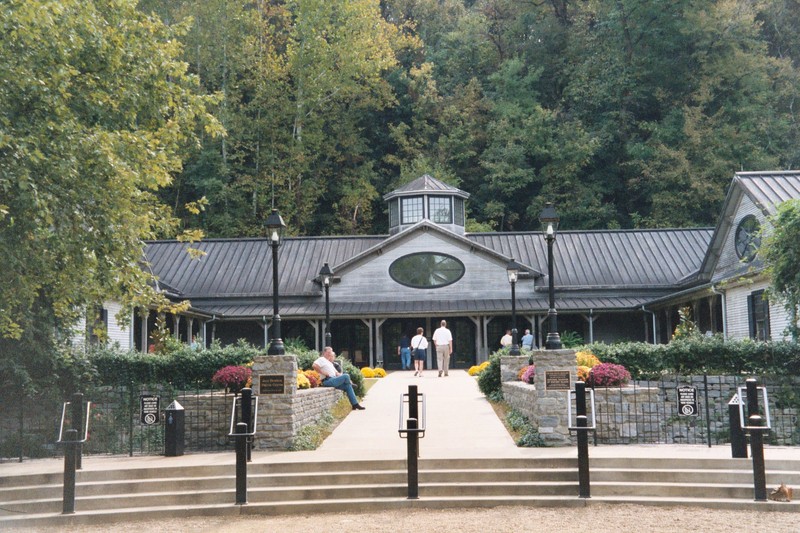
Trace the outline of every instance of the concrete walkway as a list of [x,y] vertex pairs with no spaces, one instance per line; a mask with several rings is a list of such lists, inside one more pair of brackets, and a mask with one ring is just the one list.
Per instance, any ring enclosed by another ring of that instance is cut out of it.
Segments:
[[[437,371],[426,371],[423,378],[413,376],[413,372],[397,371],[376,382],[362,402],[367,410],[351,412],[317,450],[301,452],[253,452],[253,462],[258,463],[399,459],[406,459],[406,441],[398,435],[400,395],[407,393],[409,385],[416,384],[419,392],[425,395],[427,408],[427,431],[420,443],[420,459],[459,458],[577,458],[576,447],[542,448],[517,448],[489,403],[478,389],[477,380],[462,370],[451,370],[449,377],[437,378]],[[121,468],[162,468],[173,466],[235,464],[235,455],[231,452],[214,453],[192,453],[179,457],[147,456],[84,456],[82,470],[97,470]],[[730,446],[718,444],[711,448],[701,445],[608,445],[589,448],[590,457],[627,457],[727,459],[731,457]],[[39,459],[0,463],[0,478],[7,475],[63,472],[63,459]],[[765,447],[765,460],[796,460],[800,455],[798,447]]]

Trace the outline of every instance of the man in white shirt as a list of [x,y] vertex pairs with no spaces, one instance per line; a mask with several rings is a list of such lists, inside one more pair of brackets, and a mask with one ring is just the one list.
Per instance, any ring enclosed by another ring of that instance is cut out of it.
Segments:
[[347,395],[353,410],[363,410],[366,408],[361,406],[353,390],[352,383],[349,374],[338,372],[333,364],[335,358],[335,354],[331,347],[326,346],[323,351],[322,356],[315,360],[312,366],[319,373],[322,378],[322,385],[326,387],[332,387],[344,391]]
[[432,338],[436,351],[437,359],[437,363],[439,370],[438,376],[441,377],[444,371],[444,376],[448,376],[449,363],[450,357],[453,351],[452,346],[453,341],[451,332],[446,326],[446,321],[442,320],[439,328],[434,331]]

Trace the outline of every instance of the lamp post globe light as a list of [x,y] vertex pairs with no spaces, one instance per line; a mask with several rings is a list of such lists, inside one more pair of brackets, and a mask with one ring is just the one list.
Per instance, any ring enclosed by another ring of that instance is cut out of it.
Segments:
[[281,243],[283,232],[286,226],[284,222],[276,209],[272,209],[271,213],[267,218],[265,225],[268,231],[272,253],[273,293],[273,327],[272,336],[268,350],[268,355],[281,355],[285,354],[285,350],[281,335],[281,321],[279,312],[278,257],[278,248]]
[[561,341],[557,326],[557,313],[555,306],[554,273],[553,246],[560,219],[556,211],[551,202],[547,202],[544,207],[539,216],[539,220],[548,246],[548,269],[549,291],[549,305],[548,316],[549,330],[545,344],[545,349],[562,349]]
[[507,272],[508,280],[511,285],[512,317],[512,344],[509,351],[509,355],[516,356],[520,356],[520,351],[518,343],[518,331],[516,327],[516,304],[515,287],[520,271],[520,265],[512,258],[507,267]]
[[325,346],[331,346],[330,318],[329,295],[330,284],[333,276],[333,272],[330,268],[328,263],[325,262],[319,273],[320,280],[324,288],[325,296]]

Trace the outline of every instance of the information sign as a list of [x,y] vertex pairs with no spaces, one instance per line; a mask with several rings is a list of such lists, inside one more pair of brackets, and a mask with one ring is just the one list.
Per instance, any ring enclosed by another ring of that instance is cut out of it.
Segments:
[[570,374],[569,370],[556,370],[554,371],[545,371],[545,389],[549,391],[570,391]]
[[678,415],[685,416],[698,416],[697,394],[697,390],[695,387],[686,386],[677,388],[678,404]]
[[151,395],[140,395],[140,420],[143,425],[153,425],[159,423],[160,419],[160,408],[159,410],[160,400],[159,396]]

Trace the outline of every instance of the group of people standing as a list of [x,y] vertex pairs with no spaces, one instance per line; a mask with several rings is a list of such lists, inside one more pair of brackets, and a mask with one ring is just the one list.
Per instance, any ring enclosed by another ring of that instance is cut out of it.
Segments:
[[[418,326],[415,336],[410,339],[404,334],[399,341],[398,350],[403,370],[410,369],[412,359],[415,372],[414,375],[422,377],[427,356],[428,341],[424,335],[424,328]],[[453,338],[445,320],[442,320],[439,328],[435,330],[431,339],[436,351],[438,371],[438,377],[449,376],[450,357],[453,352]]]
[[[522,349],[529,350],[536,348],[534,342],[534,338],[529,329],[525,329],[525,333],[520,340]],[[508,328],[505,333],[500,340],[500,346],[504,348],[511,346],[513,342],[512,331]]]

